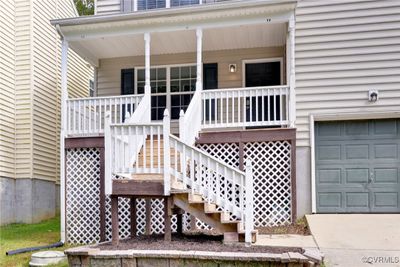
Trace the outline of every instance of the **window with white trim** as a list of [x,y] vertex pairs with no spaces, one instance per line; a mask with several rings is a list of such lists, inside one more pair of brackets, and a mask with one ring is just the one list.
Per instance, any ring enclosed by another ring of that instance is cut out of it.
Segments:
[[[181,109],[186,110],[190,103],[196,87],[196,77],[197,73],[196,69],[196,65],[180,65],[178,66],[167,66],[151,68],[150,72],[151,94],[152,110],[151,114],[152,120],[162,120],[164,109],[169,108],[171,119],[179,119],[179,114]],[[137,77],[136,82],[136,92],[139,94],[143,94],[145,85],[145,68],[138,68],[135,77]]]

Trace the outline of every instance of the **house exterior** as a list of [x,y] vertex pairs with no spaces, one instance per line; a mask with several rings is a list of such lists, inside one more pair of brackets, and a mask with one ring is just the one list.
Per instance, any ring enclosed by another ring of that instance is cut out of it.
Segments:
[[[2,1],[2,6],[0,10],[0,31],[1,35],[0,62],[1,77],[0,82],[0,159],[0,224],[20,222],[27,223],[37,222],[44,219],[54,217],[59,210],[59,187],[60,181],[59,154],[61,77],[60,66],[60,58],[61,52],[59,38],[56,31],[48,21],[53,18],[76,17],[77,13],[72,0],[42,1],[31,1],[27,0],[17,1]],[[89,82],[93,77],[93,69],[74,52],[70,51],[68,56],[70,60],[68,72],[68,91],[72,97],[89,96]]]
[[[229,221],[239,221],[248,243],[255,228],[290,223],[307,213],[400,212],[400,206],[400,148],[399,93],[398,13],[400,6],[397,1],[314,1],[302,0],[210,1],[206,0],[156,1],[147,0],[113,1],[98,0],[95,4],[95,16],[51,21],[63,38],[63,52],[72,49],[96,67],[96,98],[70,99],[65,92],[63,100],[62,154],[66,159],[61,181],[66,196],[61,198],[63,239],[69,242],[89,243],[135,233],[162,233],[172,225],[172,230],[200,228],[230,231],[211,219],[210,205],[228,214]],[[158,195],[153,197],[136,191],[139,182],[150,177],[160,180]],[[169,217],[169,201],[186,213]],[[204,212],[193,209],[193,203],[204,203]],[[65,56],[62,65],[65,88],[67,61]],[[187,198],[177,196],[180,190],[189,190]],[[238,230],[238,241],[242,232]]]

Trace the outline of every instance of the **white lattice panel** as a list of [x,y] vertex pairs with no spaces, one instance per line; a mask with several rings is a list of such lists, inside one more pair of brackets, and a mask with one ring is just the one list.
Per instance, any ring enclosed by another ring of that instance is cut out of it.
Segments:
[[254,189],[254,221],[255,227],[277,226],[291,222],[291,144],[287,141],[275,141],[273,142],[256,142],[246,143],[244,147],[244,154],[245,158],[251,158],[253,165]]
[[81,148],[77,149],[68,149],[66,155],[66,224],[67,238],[68,242],[77,244],[90,243],[95,243],[100,241],[100,151],[95,148]]
[[233,167],[239,168],[239,145],[236,143],[225,143],[223,144],[220,143],[216,144],[198,144],[197,147],[211,155],[217,158],[222,160]]

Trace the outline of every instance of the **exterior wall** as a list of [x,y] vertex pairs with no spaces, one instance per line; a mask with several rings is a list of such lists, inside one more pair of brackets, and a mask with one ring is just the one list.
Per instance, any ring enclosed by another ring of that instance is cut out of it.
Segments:
[[[0,124],[0,192],[1,224],[16,222],[32,223],[55,215],[59,201],[56,200],[59,179],[59,143],[60,121],[60,103],[61,87],[60,82],[61,70],[60,61],[61,53],[59,36],[49,21],[54,18],[61,18],[77,16],[75,8],[72,0],[45,0],[41,1],[23,0],[7,0],[0,10],[0,32],[2,36],[0,50],[1,89],[0,100],[1,117]],[[72,51],[69,54],[68,80],[70,95],[74,97],[80,97],[87,96],[89,91],[89,81],[93,76],[93,69]]]
[[1,36],[0,57],[0,73],[1,77],[0,82],[0,142],[0,177],[15,177],[15,92],[14,94],[15,80],[15,29],[9,25],[15,25],[15,2],[12,0],[7,0],[2,3],[2,7],[0,10],[0,32]]
[[[267,47],[263,48],[230,50],[203,52],[203,63],[218,63],[218,78],[219,88],[229,88],[242,87],[242,60],[249,59],[271,58],[284,57],[285,52],[283,47]],[[121,69],[127,68],[140,67],[144,66],[144,57],[126,57],[124,58],[116,58],[100,60],[100,65],[98,69],[98,74],[97,95],[101,96],[120,95],[121,73]],[[151,56],[151,66],[174,64],[191,64],[196,62],[196,53],[183,53],[181,54],[155,55]],[[229,73],[229,64],[237,64],[237,73]],[[284,62],[284,66],[282,75],[286,74]]]
[[311,174],[311,155],[309,147],[296,147],[296,183],[297,213],[297,217],[300,218],[306,214],[311,214],[311,178],[310,180]]
[[[366,114],[376,112],[390,112],[395,110],[400,111],[400,93],[400,51],[398,46],[400,42],[398,14],[400,10],[400,1],[365,1],[361,0],[343,1],[334,0],[329,2],[304,0],[299,2],[296,12],[296,69],[297,119],[296,126],[298,130],[298,146],[310,146],[309,114],[331,113],[337,114],[340,120],[340,113]],[[375,103],[368,103],[368,92],[371,88],[379,90],[379,100]]]
[[95,0],[95,15],[111,14],[115,13],[119,13],[121,10],[121,1],[119,0]]

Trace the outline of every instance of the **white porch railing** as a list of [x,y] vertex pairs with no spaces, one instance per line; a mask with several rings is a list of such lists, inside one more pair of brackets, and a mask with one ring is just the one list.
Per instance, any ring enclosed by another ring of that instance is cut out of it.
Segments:
[[105,117],[106,112],[110,112],[111,123],[123,123],[126,117],[129,113],[133,113],[138,106],[144,95],[124,95],[122,96],[96,97],[73,99],[68,99],[66,102],[67,115],[66,124],[66,132],[67,136],[76,135],[80,136],[85,135],[99,135],[104,133]]
[[288,106],[289,94],[289,86],[256,87],[212,90],[206,90],[202,92],[202,128],[217,128],[240,127],[265,126],[284,126],[289,124],[288,116],[289,114]]

